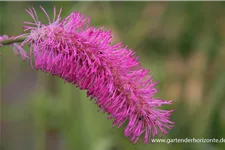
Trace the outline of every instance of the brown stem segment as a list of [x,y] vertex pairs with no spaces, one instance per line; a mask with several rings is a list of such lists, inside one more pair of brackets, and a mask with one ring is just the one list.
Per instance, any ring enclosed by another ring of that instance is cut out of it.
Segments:
[[22,42],[28,37],[24,35],[25,36],[22,36],[18,38],[15,39],[15,37],[10,37],[4,40],[2,40],[0,41],[0,45],[4,45],[2,46],[11,44],[16,43]]

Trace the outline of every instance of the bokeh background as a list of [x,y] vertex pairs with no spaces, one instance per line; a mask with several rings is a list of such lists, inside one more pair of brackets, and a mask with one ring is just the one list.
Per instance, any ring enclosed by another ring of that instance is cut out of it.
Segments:
[[[23,9],[32,6],[36,8],[40,20],[47,22],[46,17],[39,7],[40,4],[46,9],[49,15],[53,17],[53,6],[63,7],[62,18],[76,10],[91,17],[91,25],[98,27],[103,26],[107,29],[111,29],[114,37],[113,44],[122,41],[136,52],[145,68],[150,68],[154,80],[160,83],[156,86],[159,90],[157,96],[167,100],[174,100],[174,104],[163,108],[166,109],[176,109],[171,118],[177,124],[164,138],[225,138],[225,53],[224,49],[225,25],[225,2],[81,2],[0,2],[0,34],[17,35],[22,33],[22,26],[24,21],[32,21],[31,17]],[[151,150],[175,150],[182,149],[213,150],[225,150],[225,143],[189,143],[175,144],[157,143],[144,145],[141,140],[135,145],[131,144],[128,139],[123,136],[124,126],[119,129],[112,127],[112,120],[107,120],[107,115],[98,111],[97,106],[86,97],[86,91],[81,91],[73,85],[64,83],[61,79],[31,68],[28,61],[22,61],[20,57],[14,55],[9,46],[1,47],[0,65],[1,113],[1,131],[0,150],[7,150]]]

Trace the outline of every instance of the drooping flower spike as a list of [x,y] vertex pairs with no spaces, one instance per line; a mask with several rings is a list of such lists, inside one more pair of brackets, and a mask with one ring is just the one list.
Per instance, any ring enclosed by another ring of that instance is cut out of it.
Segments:
[[100,109],[109,114],[109,119],[114,119],[113,125],[120,127],[127,122],[127,125],[123,135],[129,138],[131,142],[136,143],[141,135],[144,134],[144,143],[149,142],[150,138],[153,138],[161,132],[165,134],[172,128],[174,123],[170,121],[170,117],[172,110],[162,110],[158,108],[165,104],[170,104],[173,102],[159,99],[153,97],[157,90],[155,87],[157,83],[152,81],[152,76],[149,75],[149,70],[143,68],[132,50],[127,47],[123,47],[121,42],[115,45],[111,45],[112,38],[111,31],[104,31],[103,28],[98,29],[89,25],[90,20],[83,15],[77,12],[72,12],[66,19],[61,20],[60,16],[62,9],[56,16],[56,8],[54,8],[54,16],[52,22],[44,9],[41,7],[48,19],[48,24],[44,24],[39,21],[37,14],[34,8],[27,10],[28,14],[32,17],[34,22],[25,22],[24,31],[30,31],[29,35],[24,41],[21,46],[27,43],[29,44],[31,57],[33,56],[35,68],[52,74],[60,77],[69,83],[71,83],[83,90],[87,90],[87,95],[98,105]]

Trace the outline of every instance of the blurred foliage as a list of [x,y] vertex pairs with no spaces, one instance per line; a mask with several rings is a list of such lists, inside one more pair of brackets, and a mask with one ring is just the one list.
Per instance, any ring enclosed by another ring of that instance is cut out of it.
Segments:
[[[0,34],[16,35],[21,33],[23,21],[31,21],[31,17],[23,9],[33,6],[37,9],[39,20],[48,21],[39,8],[41,4],[47,11],[49,16],[53,16],[53,6],[64,8],[61,16],[65,17],[75,10],[91,17],[91,25],[98,27],[103,26],[107,29],[111,29],[114,38],[113,44],[122,41],[136,52],[145,68],[150,68],[155,80],[159,81],[158,87],[159,91],[157,95],[164,99],[174,99],[174,104],[165,108],[177,110],[173,113],[172,120],[177,124],[165,138],[225,138],[225,70],[224,66],[225,60],[224,42],[225,30],[225,2],[91,2],[46,2],[41,1],[37,2],[0,2]],[[123,136],[124,126],[119,129],[112,128],[111,121],[107,121],[107,114],[100,112],[95,104],[86,97],[86,91],[81,91],[70,84],[66,84],[59,78],[40,72],[31,69],[28,62],[21,61],[19,57],[15,56],[9,47],[1,47],[0,65],[1,69],[0,77],[1,101],[1,150],[18,150],[35,149],[39,150],[48,149],[60,150],[65,149],[70,150],[74,149],[89,150],[147,150],[151,149],[158,150],[194,149],[203,150],[220,150],[225,149],[225,144],[206,143],[170,144],[160,143],[144,145],[141,140],[134,146]]]

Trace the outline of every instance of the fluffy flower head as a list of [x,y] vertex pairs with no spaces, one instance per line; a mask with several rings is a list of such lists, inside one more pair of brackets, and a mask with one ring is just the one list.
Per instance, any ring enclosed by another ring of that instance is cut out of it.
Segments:
[[67,18],[60,20],[61,8],[58,16],[54,7],[54,17],[52,22],[42,6],[41,8],[48,18],[48,24],[42,24],[38,19],[35,9],[26,10],[34,20],[34,22],[24,22],[28,25],[24,27],[25,31],[30,30],[27,39],[22,43],[22,47],[25,43],[29,43],[31,56],[34,57],[35,68],[52,74],[60,77],[66,81],[75,85],[81,89],[87,90],[87,94],[90,98],[95,100],[100,109],[109,114],[109,119],[114,119],[113,125],[120,127],[126,122],[127,125],[123,135],[129,138],[131,142],[136,143],[141,135],[144,134],[144,143],[148,142],[150,138],[154,138],[160,132],[166,134],[168,129],[172,128],[173,122],[170,121],[170,117],[172,110],[162,110],[158,108],[164,104],[171,104],[173,101],[166,101],[153,97],[157,91],[155,87],[157,83],[152,81],[152,76],[149,75],[149,70],[143,68],[132,50],[119,43],[115,45],[111,45],[112,37],[110,31],[104,31],[103,28],[98,29],[89,25],[89,18],[86,18],[81,14],[77,12],[72,12]]

